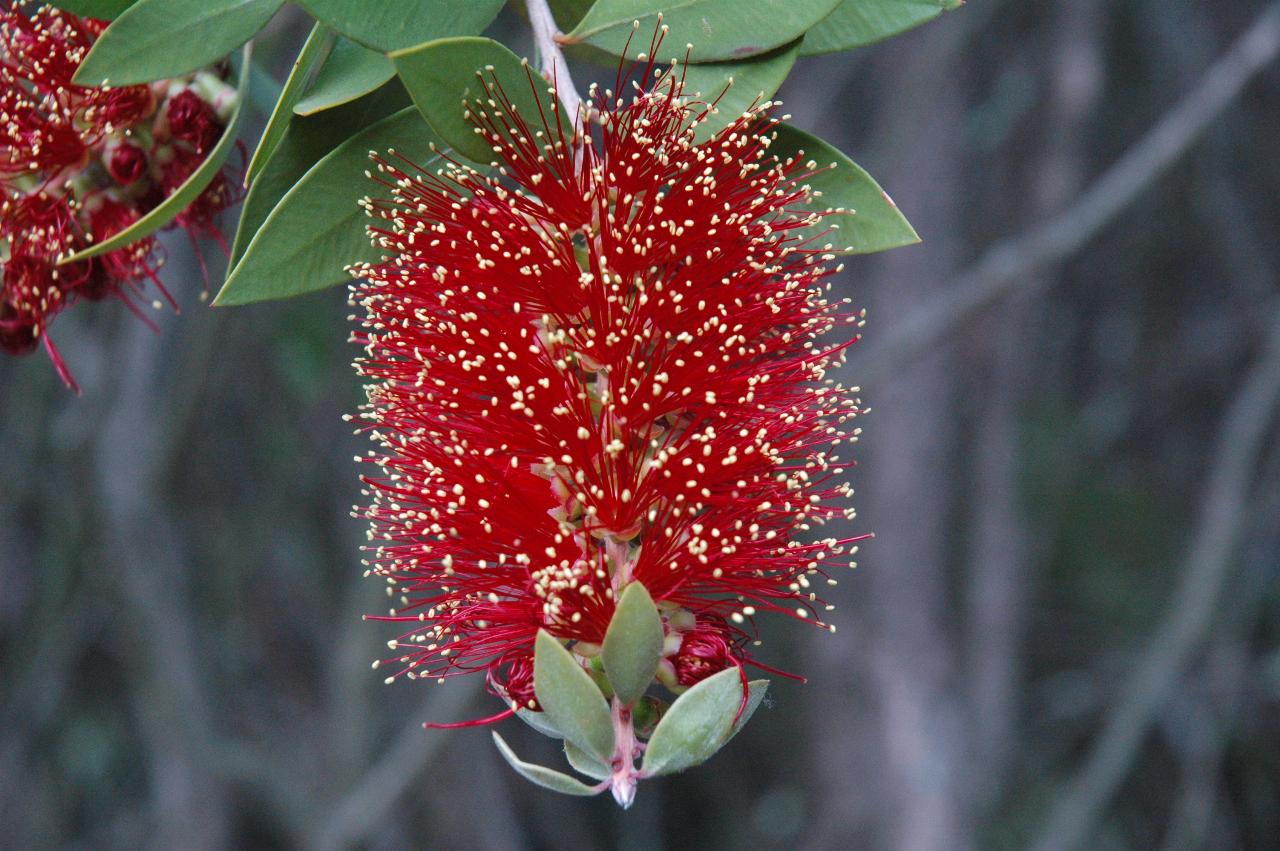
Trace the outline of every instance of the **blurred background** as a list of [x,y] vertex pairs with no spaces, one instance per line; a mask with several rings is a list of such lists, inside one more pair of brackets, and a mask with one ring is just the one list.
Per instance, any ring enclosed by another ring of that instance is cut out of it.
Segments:
[[[835,591],[837,635],[765,622],[766,662],[807,675],[807,686],[776,679],[767,706],[725,753],[687,775],[642,785],[636,806],[624,816],[609,799],[566,799],[526,784],[501,763],[486,730],[424,731],[419,725],[495,712],[473,682],[384,684],[369,665],[391,633],[359,616],[386,607],[381,583],[360,580],[355,454],[366,449],[339,417],[359,404],[343,291],[247,308],[208,309],[199,301],[200,268],[185,241],[170,240],[166,279],[184,304],[154,335],[117,304],[69,311],[53,330],[85,393],[70,396],[42,356],[0,361],[0,841],[7,847],[607,848],[1189,848],[1259,849],[1280,847],[1280,490],[1280,7],[1250,0],[1171,4],[1165,0],[972,0],[966,7],[877,47],[801,61],[781,94],[795,122],[843,148],[880,180],[925,238],[923,245],[850,261],[839,285],[871,314],[844,376],[871,406],[854,481],[860,514],[852,529],[877,533]],[[259,40],[259,104],[269,100],[306,31],[289,8]],[[554,764],[553,744],[510,720],[501,729],[525,758]],[[498,23],[503,40],[522,46],[523,23],[508,11]],[[224,261],[209,254],[215,290]]]

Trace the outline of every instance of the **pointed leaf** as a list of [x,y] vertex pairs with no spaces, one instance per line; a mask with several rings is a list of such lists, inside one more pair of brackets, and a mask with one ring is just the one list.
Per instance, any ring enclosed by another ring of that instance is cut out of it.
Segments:
[[138,0],[103,32],[77,70],[72,82],[84,86],[137,84],[175,76],[194,71],[219,60],[255,35],[282,5],[283,0]]
[[661,617],[647,589],[639,581],[632,581],[622,592],[604,638],[601,656],[607,678],[617,697],[627,706],[632,705],[645,691],[652,682],[662,655],[664,635]]
[[542,787],[565,794],[580,796],[593,796],[604,790],[599,788],[589,786],[566,774],[538,765],[524,762],[518,758],[498,733],[493,731],[493,739],[501,755],[514,770],[526,779]]
[[544,630],[540,630],[536,639],[534,679],[537,699],[553,726],[582,750],[600,760],[609,762],[615,745],[611,715],[605,699],[587,673],[577,662],[569,651]]
[[962,5],[963,0],[843,0],[838,7],[816,25],[805,36],[800,55],[814,55],[833,52],[871,44],[902,32],[937,17],[944,11],[952,10]]
[[563,735],[549,722],[544,712],[537,712],[524,708],[516,709],[516,715],[529,726],[546,736],[557,739],[563,739]]
[[612,775],[611,769],[604,763],[583,751],[567,739],[564,743],[564,752],[571,766],[580,773],[597,780],[608,780]]
[[264,221],[215,300],[216,305],[234,305],[289,297],[329,287],[347,281],[345,266],[362,261],[376,262],[383,256],[370,243],[363,226],[367,218],[358,201],[376,187],[365,176],[370,167],[369,150],[385,151],[392,148],[425,168],[438,161],[429,148],[435,137],[411,106],[375,123],[326,154],[288,191]]
[[316,162],[362,129],[410,105],[408,95],[396,81],[373,93],[355,101],[310,117],[292,116],[285,133],[268,161],[255,178],[244,199],[230,257],[230,269],[234,269],[265,220],[287,192],[297,183]]
[[829,14],[840,0],[598,0],[565,38],[571,42],[586,42],[620,56],[629,38],[628,59],[649,51],[651,37],[659,25],[658,14],[662,15],[661,24],[669,28],[663,41],[661,61],[684,57],[687,44],[693,44],[692,61],[703,62],[741,58],[765,52],[795,40]]
[[769,100],[777,91],[790,72],[798,54],[799,42],[797,41],[778,49],[743,61],[678,65],[675,70],[676,75],[684,74],[684,96],[708,103],[718,100],[715,111],[699,125],[696,134],[697,141],[704,141],[737,119],[754,104]]
[[353,40],[379,51],[391,51],[446,37],[479,34],[491,23],[501,9],[503,0],[300,0],[301,4],[316,17]]
[[510,50],[492,39],[468,37],[438,40],[390,55],[400,77],[426,120],[447,144],[473,160],[490,163],[494,156],[490,143],[476,133],[476,127],[465,118],[464,100],[489,99],[493,78],[497,80],[504,94],[535,133],[543,133],[544,121],[554,127],[556,116],[560,118],[560,130],[566,139],[572,138],[572,128],[561,112],[558,102],[548,93],[549,85]]
[[675,773],[701,763],[713,755],[740,729],[763,697],[768,681],[759,681],[758,698],[756,683],[749,684],[748,705],[737,725],[734,720],[742,699],[741,675],[737,668],[729,668],[697,683],[677,699],[659,723],[648,743],[642,764],[642,771],[650,777]]
[[311,86],[306,93],[292,108],[298,115],[310,115],[354,100],[379,88],[395,75],[395,68],[385,55],[343,38],[338,38]]
[[111,20],[118,16],[138,0],[50,0],[50,5],[82,17],[89,17],[104,20]]
[[250,76],[250,45],[245,45],[240,63],[240,74],[236,105],[221,138],[205,159],[175,191],[127,228],[108,238],[59,261],[63,263],[74,262],[109,252],[150,235],[167,225],[193,202],[215,177],[235,145],[244,110],[247,88]]
[[806,206],[815,210],[842,208],[848,211],[827,216],[809,231],[814,234],[831,231],[820,239],[820,243],[831,243],[836,254],[866,254],[917,243],[921,240],[894,202],[866,172],[836,148],[812,135],[786,124],[776,126],[777,138],[769,151],[785,161],[803,151],[803,160],[826,170],[804,181],[822,195],[812,199]]
[[320,24],[315,24],[303,45],[282,88],[281,92],[247,168],[245,178],[245,186],[249,185],[267,162],[286,131],[294,105],[302,95],[303,89],[309,77],[333,39],[332,31]]

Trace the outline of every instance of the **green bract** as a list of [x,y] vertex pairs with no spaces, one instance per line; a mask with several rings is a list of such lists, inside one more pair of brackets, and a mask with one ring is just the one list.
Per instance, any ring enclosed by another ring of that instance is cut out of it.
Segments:
[[639,582],[632,582],[622,591],[602,646],[601,658],[608,680],[616,695],[627,707],[641,697],[653,680],[663,651],[664,631],[660,615],[645,587]]
[[608,704],[592,679],[564,646],[544,630],[540,630],[536,639],[534,671],[535,693],[548,721],[569,741],[591,756],[606,763],[612,758],[614,747],[614,733]]
[[655,729],[646,749],[641,770],[647,777],[679,772],[709,759],[747,722],[764,697],[769,682],[763,680],[751,681],[746,706],[741,716],[735,719],[742,704],[743,691],[740,672],[735,667],[722,671],[696,684],[678,698]]
[[492,735],[495,743],[503,757],[516,772],[537,785],[566,794],[582,796],[591,796],[599,793],[602,789],[589,786],[566,774],[541,766],[524,762],[518,758],[498,733],[494,731]]

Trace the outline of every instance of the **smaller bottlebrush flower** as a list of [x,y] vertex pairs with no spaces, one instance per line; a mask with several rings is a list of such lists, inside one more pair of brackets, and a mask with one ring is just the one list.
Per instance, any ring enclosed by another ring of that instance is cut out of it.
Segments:
[[211,150],[222,134],[223,126],[213,107],[203,99],[191,88],[184,88],[168,98],[166,109],[166,118],[169,131],[173,138],[185,143],[191,147],[197,155],[203,156]]
[[129,186],[146,175],[149,167],[149,161],[146,151],[129,141],[122,140],[106,147],[103,158],[109,175],[120,186]]
[[735,660],[742,656],[741,645],[746,643],[746,636],[736,640],[729,625],[719,618],[712,616],[703,619],[691,630],[679,634],[680,645],[671,658],[675,681],[680,686],[688,687],[737,664]]
[[[26,353],[42,339],[59,373],[70,386],[74,385],[46,330],[58,314],[80,299],[99,300],[112,295],[150,325],[137,303],[145,300],[145,287],[153,286],[176,307],[156,274],[162,261],[153,235],[92,259],[67,262],[70,256],[130,227],[173,193],[199,167],[225,130],[227,108],[234,106],[235,92],[213,73],[202,72],[149,85],[98,88],[77,86],[71,79],[106,24],[45,6],[30,12],[26,3],[12,2],[0,16],[0,191],[4,202],[0,215],[0,309],[6,353]],[[221,173],[169,226],[184,228],[192,237],[213,235],[219,240],[216,216],[238,197],[231,182]]]
[[[447,159],[437,172],[391,155],[377,157],[378,196],[368,201],[372,239],[388,260],[354,267],[353,304],[363,311],[357,369],[368,381],[360,420],[377,447],[367,457],[368,571],[384,579],[394,608],[377,619],[401,626],[390,655],[375,664],[396,678],[436,680],[482,671],[513,712],[566,738],[570,760],[602,784],[591,788],[563,775],[558,788],[585,795],[606,788],[626,807],[640,778],[674,772],[704,759],[735,731],[763,697],[763,681],[749,682],[744,669],[763,666],[750,651],[758,615],[776,614],[830,629],[816,585],[852,554],[856,539],[814,534],[830,520],[851,518],[842,447],[857,440],[860,402],[831,378],[848,344],[826,340],[838,324],[861,324],[863,314],[829,295],[834,255],[813,229],[823,218],[810,207],[811,162],[772,155],[773,104],[759,104],[704,141],[698,131],[710,108],[685,96],[675,72],[655,78],[650,64],[630,97],[593,89],[587,132],[566,133],[555,115],[523,116],[491,77],[487,100],[469,104],[469,118],[492,146],[497,168],[489,173]],[[665,671],[679,696],[669,709],[648,693]],[[643,705],[646,725],[660,717],[647,744],[639,741],[635,715]],[[705,741],[710,751],[675,753],[676,742]],[[529,777],[526,767],[499,741],[504,757]],[[537,713],[524,682],[530,668]]]

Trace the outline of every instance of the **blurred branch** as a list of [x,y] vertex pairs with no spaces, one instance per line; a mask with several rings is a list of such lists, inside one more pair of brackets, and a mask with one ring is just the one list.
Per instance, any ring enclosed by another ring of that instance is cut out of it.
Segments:
[[[448,740],[450,733],[446,731],[424,731],[421,723],[415,721],[402,730],[382,756],[330,811],[329,817],[319,826],[308,846],[323,849],[339,849],[355,846],[388,814]],[[478,686],[474,683],[460,683],[443,692],[438,703],[432,704],[433,714],[441,718],[448,718],[461,712],[475,697]]]
[[989,249],[971,269],[959,275],[945,293],[927,302],[897,323],[895,332],[878,344],[872,344],[859,356],[861,381],[870,383],[933,347],[941,339],[964,324],[979,310],[1016,288],[1023,279],[1042,266],[1068,257],[1108,224],[1169,167],[1173,165],[1239,95],[1250,80],[1280,55],[1280,3],[1272,3],[1202,77],[1197,85],[1063,213],[1023,235],[1004,240]]
[[[1034,847],[1043,851],[1071,848],[1083,841],[1124,778],[1160,705],[1206,630],[1248,514],[1248,495],[1271,422],[1280,406],[1280,305],[1277,309],[1261,358],[1249,372],[1228,410],[1218,434],[1199,518],[1173,599],[1106,722],[1082,768],[1057,804]],[[1271,11],[1280,38],[1280,19]]]

